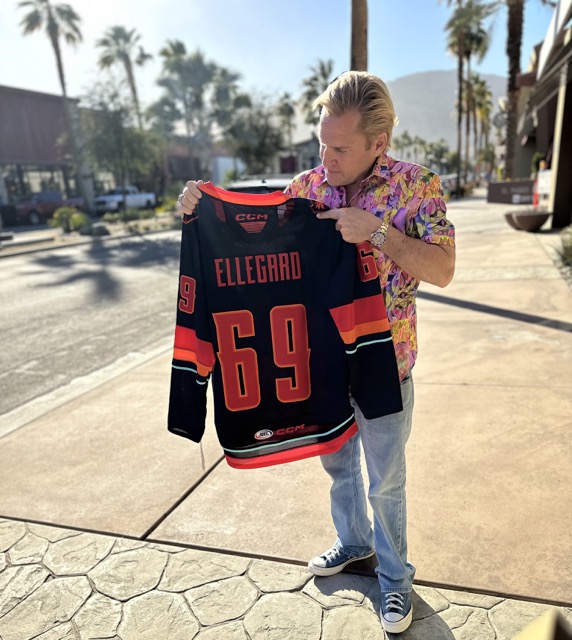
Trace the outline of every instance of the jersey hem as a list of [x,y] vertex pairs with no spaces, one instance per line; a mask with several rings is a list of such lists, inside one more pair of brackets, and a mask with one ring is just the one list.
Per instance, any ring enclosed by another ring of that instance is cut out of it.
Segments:
[[235,458],[225,454],[226,461],[232,468],[239,469],[253,469],[282,464],[317,456],[325,455],[337,452],[346,442],[358,432],[357,424],[354,419],[353,424],[342,434],[338,437],[325,443],[319,443],[291,449],[271,454],[247,458]]

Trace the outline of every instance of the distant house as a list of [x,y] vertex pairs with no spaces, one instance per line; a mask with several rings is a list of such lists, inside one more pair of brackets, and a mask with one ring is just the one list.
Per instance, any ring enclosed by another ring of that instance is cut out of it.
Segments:
[[313,168],[321,163],[319,152],[320,145],[317,136],[312,133],[310,138],[301,141],[293,144],[292,149],[280,155],[279,168],[280,173],[294,175],[302,171]]

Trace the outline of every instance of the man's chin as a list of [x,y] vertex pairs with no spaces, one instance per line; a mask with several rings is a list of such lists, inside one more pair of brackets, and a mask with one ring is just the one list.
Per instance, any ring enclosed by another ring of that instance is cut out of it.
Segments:
[[343,186],[344,182],[343,175],[338,172],[330,172],[326,171],[326,178],[328,183],[332,186]]

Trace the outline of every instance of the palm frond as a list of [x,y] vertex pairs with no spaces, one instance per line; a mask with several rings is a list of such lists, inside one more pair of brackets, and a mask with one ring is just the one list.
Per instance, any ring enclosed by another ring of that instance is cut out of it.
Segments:
[[23,28],[23,34],[27,35],[37,30],[43,26],[43,19],[39,11],[35,10],[24,16],[20,24]]

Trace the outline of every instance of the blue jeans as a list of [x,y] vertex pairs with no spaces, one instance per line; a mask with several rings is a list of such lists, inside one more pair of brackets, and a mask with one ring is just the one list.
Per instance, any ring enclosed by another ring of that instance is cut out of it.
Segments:
[[[411,590],[416,568],[407,561],[406,504],[405,487],[406,479],[405,446],[410,434],[414,398],[413,379],[409,376],[401,382],[403,411],[373,420],[367,420],[353,400],[359,433],[348,441],[338,452],[321,457],[322,465],[332,479],[331,495],[331,511],[338,538],[337,542],[351,555],[365,555],[375,549],[379,565],[376,569],[382,592],[407,592]],[[360,461],[360,438],[363,446],[369,480],[369,499],[374,515],[373,532],[367,513],[365,492]]]

